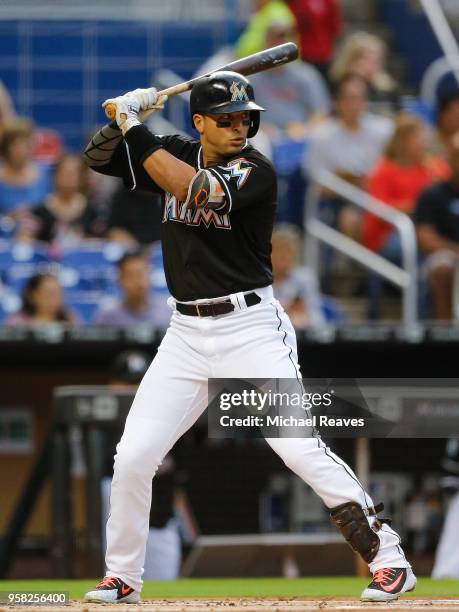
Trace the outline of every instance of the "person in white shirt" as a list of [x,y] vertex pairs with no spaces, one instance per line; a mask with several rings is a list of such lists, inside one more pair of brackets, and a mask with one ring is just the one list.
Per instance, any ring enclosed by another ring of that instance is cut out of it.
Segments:
[[[390,118],[366,112],[368,97],[368,86],[364,80],[356,76],[350,76],[343,79],[336,88],[334,99],[335,117],[326,120],[313,131],[304,164],[307,175],[311,178],[323,169],[330,171],[358,187],[362,188],[368,174],[382,153],[385,146],[393,131],[393,123]],[[331,202],[331,216],[328,221],[347,235],[359,240],[360,232],[360,215],[355,210],[338,199],[334,193],[323,189],[323,196]]]

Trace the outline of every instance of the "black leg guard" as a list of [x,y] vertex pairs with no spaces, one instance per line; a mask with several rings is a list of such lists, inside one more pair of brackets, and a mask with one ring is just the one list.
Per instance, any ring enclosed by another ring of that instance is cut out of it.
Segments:
[[[354,502],[347,502],[329,510],[330,514],[332,520],[339,529],[347,541],[354,551],[360,554],[364,561],[370,563],[375,557],[379,549],[380,541],[376,531],[380,529],[381,523],[377,520],[374,522],[374,529],[370,527],[366,516],[360,505]],[[369,514],[377,514],[374,510]]]

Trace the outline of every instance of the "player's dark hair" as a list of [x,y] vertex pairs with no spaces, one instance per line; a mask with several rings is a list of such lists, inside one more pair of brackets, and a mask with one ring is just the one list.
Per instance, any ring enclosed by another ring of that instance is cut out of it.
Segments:
[[[29,278],[22,292],[22,303],[21,312],[30,317],[34,316],[36,313],[36,307],[32,297],[32,293],[39,288],[46,279],[50,278],[58,282],[56,276],[50,273],[37,273]],[[59,322],[68,322],[72,319],[63,305],[57,312],[55,320]]]

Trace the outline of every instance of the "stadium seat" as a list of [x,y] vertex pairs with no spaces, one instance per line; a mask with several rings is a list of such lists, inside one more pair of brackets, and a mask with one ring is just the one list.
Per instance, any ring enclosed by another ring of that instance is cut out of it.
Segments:
[[344,323],[346,320],[345,316],[337,301],[332,298],[328,296],[321,295],[320,301],[320,305],[322,313],[327,323],[338,324]]
[[4,287],[0,287],[0,323],[4,323],[7,318],[11,315],[18,311],[21,306],[21,300],[16,293],[11,291]]
[[101,305],[114,298],[107,295],[105,292],[97,291],[70,290],[65,292],[65,305],[80,318],[83,324],[90,324],[94,317],[95,313]]
[[16,291],[21,291],[24,284],[32,275],[42,271],[52,271],[52,260],[47,245],[42,243],[23,242],[6,240],[0,240],[0,279],[7,285]]
[[116,271],[115,264],[124,253],[124,248],[117,243],[102,241],[91,241],[77,247],[67,248],[62,251],[60,261],[62,267],[61,276],[61,282],[65,288],[88,291],[111,291],[116,282]]
[[307,140],[299,141],[286,138],[277,141],[273,147],[273,162],[276,168],[278,175],[278,207],[276,221],[279,223],[291,223],[303,229],[304,199],[306,187],[306,182],[303,171],[303,160],[307,152],[309,144]]
[[164,270],[162,253],[161,242],[157,242],[152,245],[150,256],[150,263],[152,267],[152,271],[151,280],[154,291],[159,293],[164,292],[168,293],[167,285]]

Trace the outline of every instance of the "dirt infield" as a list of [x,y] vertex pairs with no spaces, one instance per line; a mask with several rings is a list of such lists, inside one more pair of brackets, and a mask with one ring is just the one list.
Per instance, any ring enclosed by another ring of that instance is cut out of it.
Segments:
[[68,606],[7,606],[0,608],[0,612],[70,612],[134,612],[201,612],[223,611],[240,612],[266,612],[270,609],[274,612],[315,612],[319,610],[344,611],[374,612],[379,609],[388,609],[392,612],[411,610],[421,610],[427,612],[439,610],[443,612],[459,612],[459,599],[403,599],[387,604],[375,603],[371,604],[352,599],[323,599],[287,598],[277,599],[269,598],[187,599],[179,600],[166,599],[144,600],[138,604],[119,604],[115,605],[103,604],[89,604],[73,599]]

